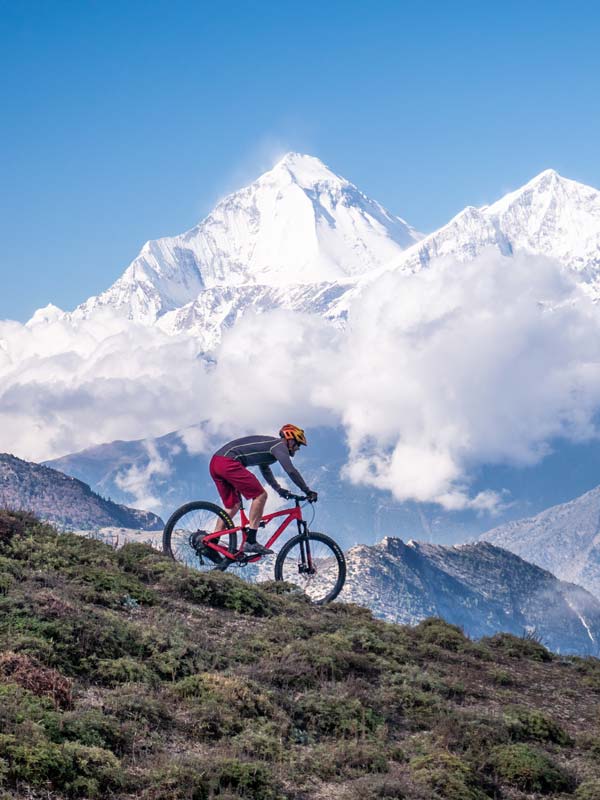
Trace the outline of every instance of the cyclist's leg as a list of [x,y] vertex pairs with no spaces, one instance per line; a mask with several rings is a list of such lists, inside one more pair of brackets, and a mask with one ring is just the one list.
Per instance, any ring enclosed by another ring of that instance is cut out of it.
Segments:
[[[226,472],[223,467],[223,462],[214,456],[210,463],[209,472],[214,482],[224,507],[229,517],[233,519],[240,509],[241,504],[238,492],[225,475]],[[225,529],[225,523],[219,518],[215,527],[215,533]]]
[[262,492],[251,500],[252,501],[249,513],[249,527],[256,530],[260,524],[267,498],[267,492],[261,486]]
[[[232,519],[239,509],[241,504],[239,498],[240,494],[247,499],[252,501],[249,518],[250,528],[258,528],[267,497],[267,493],[254,474],[252,473],[236,460],[218,456],[214,456],[210,464],[210,473],[216,485],[223,503]],[[220,527],[215,530],[221,530],[224,528]]]

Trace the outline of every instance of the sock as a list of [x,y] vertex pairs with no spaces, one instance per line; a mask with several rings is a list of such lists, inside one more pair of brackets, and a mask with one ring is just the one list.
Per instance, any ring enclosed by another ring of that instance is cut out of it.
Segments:
[[248,527],[246,529],[247,539],[247,543],[251,544],[255,544],[257,541],[256,537],[257,535],[257,529]]

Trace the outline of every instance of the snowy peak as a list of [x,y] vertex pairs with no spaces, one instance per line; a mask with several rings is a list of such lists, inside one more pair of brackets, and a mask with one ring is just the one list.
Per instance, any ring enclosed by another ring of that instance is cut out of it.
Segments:
[[461,261],[471,260],[487,247],[494,247],[507,257],[519,250],[556,259],[577,273],[594,296],[600,294],[600,191],[564,177],[554,170],[548,168],[516,191],[510,192],[494,203],[480,208],[467,207],[443,227],[423,239],[400,256],[395,266],[402,271],[414,272],[428,266],[439,257],[451,257]]
[[348,184],[348,181],[332,172],[321,160],[315,157],[293,152],[289,152],[268,172],[258,179],[258,183],[276,180],[281,180],[283,175],[287,174],[292,181],[304,188],[312,188],[317,185],[323,183],[340,184],[338,185]]
[[395,258],[421,236],[403,220],[394,216],[348,181],[336,175],[317,158],[289,152],[274,167],[249,186],[224,198],[204,220],[184,234],[148,242],[120,279],[102,295],[90,299],[73,313],[76,317],[86,316],[98,307],[109,306],[136,320],[151,322],[166,313],[196,300],[202,291],[222,287],[257,285],[280,287],[351,280],[368,273]]
[[554,573],[561,579],[579,584],[600,599],[600,486],[566,503],[556,505],[532,517],[508,523],[493,529],[482,535],[481,539],[508,550]]

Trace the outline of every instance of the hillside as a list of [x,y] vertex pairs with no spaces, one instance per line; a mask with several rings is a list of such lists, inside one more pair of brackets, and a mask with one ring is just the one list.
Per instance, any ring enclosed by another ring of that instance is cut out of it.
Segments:
[[413,628],[376,621],[366,609],[344,603],[316,609],[286,584],[247,585],[228,575],[193,573],[144,545],[130,544],[117,551],[97,541],[60,533],[22,513],[0,513],[0,779],[5,798],[121,798],[127,800],[196,800],[251,798],[255,800],[393,800],[460,800],[560,798],[587,800],[600,796],[600,661],[592,658],[558,658],[534,640],[504,634],[473,643],[457,628],[432,617]]
[[358,545],[347,551],[348,577],[340,598],[369,607],[377,617],[393,622],[413,624],[429,616],[439,616],[460,627],[470,636],[479,637],[501,631],[520,635],[525,631],[533,632],[547,646],[555,651],[598,656],[600,637],[600,601],[580,586],[558,580],[553,574],[500,547],[484,542],[449,547],[410,540],[407,544],[395,537],[387,537],[374,546]]
[[551,571],[562,579],[576,582],[600,598],[600,487],[596,487],[590,491],[566,503],[555,505],[534,516],[501,525],[483,534],[480,538],[511,551],[522,557]]
[[157,515],[114,503],[94,493],[87,484],[54,469],[20,459],[10,454],[0,454],[0,506],[5,508],[20,509],[34,513],[41,518],[68,529],[87,530],[110,526],[147,530],[159,530],[165,525]]

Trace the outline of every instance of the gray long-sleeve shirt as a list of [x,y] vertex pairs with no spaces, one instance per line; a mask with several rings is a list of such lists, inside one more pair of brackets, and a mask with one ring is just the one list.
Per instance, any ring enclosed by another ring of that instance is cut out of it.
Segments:
[[285,440],[277,437],[256,435],[239,438],[227,443],[214,454],[239,461],[244,466],[258,466],[264,478],[271,487],[277,491],[282,489],[277,482],[269,466],[277,461],[296,485],[306,494],[310,490],[298,470],[293,466],[288,448]]

